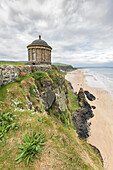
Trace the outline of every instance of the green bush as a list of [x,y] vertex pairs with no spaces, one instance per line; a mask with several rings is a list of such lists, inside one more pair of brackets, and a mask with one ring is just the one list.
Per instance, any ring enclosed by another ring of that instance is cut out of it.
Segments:
[[42,72],[34,72],[33,74],[32,72],[32,77],[36,80],[40,79],[41,78],[49,78],[47,74],[48,73]]
[[50,77],[53,76],[57,76],[58,74],[57,70],[53,69],[52,70],[48,72],[48,74]]
[[27,134],[23,137],[23,141],[22,144],[19,145],[20,153],[18,157],[16,159],[17,163],[19,163],[24,160],[25,160],[27,165],[29,164],[29,161],[33,161],[35,159],[33,159],[35,155],[39,160],[39,158],[37,154],[41,154],[43,147],[46,143],[44,143],[45,141],[45,134],[35,133],[37,132],[32,132],[31,134]]
[[54,112],[53,114],[58,118],[59,118],[60,114],[59,112]]
[[57,76],[53,78],[53,81],[56,82],[57,85],[60,85],[60,76]]
[[16,80],[18,82],[20,82],[26,78],[24,77],[17,77]]
[[14,121],[15,115],[13,115],[10,113],[2,113],[1,111],[0,116],[0,141],[1,143],[4,138],[4,135],[11,129],[17,129],[18,128],[18,124],[14,123]]
[[34,85],[30,87],[30,91],[31,97],[35,97],[35,91],[34,93],[35,86]]

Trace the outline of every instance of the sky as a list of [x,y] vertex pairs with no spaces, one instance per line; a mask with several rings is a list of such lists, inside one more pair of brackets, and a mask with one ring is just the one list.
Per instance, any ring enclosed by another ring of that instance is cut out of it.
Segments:
[[26,46],[36,39],[38,39],[39,33],[42,37],[42,39],[46,41],[52,48],[52,62],[57,63],[63,63],[70,64],[74,66],[113,66],[113,0],[0,0],[0,60],[26,61],[27,61],[27,50]]

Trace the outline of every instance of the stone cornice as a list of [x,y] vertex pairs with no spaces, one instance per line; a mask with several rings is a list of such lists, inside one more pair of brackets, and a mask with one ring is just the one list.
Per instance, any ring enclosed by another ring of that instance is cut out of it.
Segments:
[[35,47],[36,48],[40,48],[45,49],[43,48],[48,49],[50,50],[51,49],[52,51],[52,47],[43,45],[31,44],[27,46],[27,48],[31,48]]

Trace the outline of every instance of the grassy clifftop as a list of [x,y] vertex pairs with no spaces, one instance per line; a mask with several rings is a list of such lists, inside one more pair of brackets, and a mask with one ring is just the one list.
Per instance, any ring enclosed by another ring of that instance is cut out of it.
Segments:
[[25,65],[27,63],[25,62],[17,62],[5,61],[0,61],[0,65]]
[[72,65],[60,63],[53,63],[53,65],[58,66],[70,66]]
[[77,95],[76,97],[70,89],[70,86],[67,81],[65,81],[62,75],[53,67],[53,70],[47,73],[43,72],[36,72],[24,77],[19,77],[17,82],[10,83],[1,87],[0,90],[0,148],[0,169],[36,169],[40,170],[47,169],[73,169],[71,170],[78,169],[90,170],[93,169],[103,169],[101,161],[99,156],[87,142],[86,140],[81,140],[79,139],[72,121],[72,112],[79,108]]
[[53,63],[53,65],[58,67],[61,71],[71,71],[77,69],[75,68],[71,65],[60,63]]

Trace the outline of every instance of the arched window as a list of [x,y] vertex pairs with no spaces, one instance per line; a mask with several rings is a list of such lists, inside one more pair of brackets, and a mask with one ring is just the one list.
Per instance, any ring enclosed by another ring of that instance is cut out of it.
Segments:
[[36,61],[36,53],[33,53],[33,60]]

